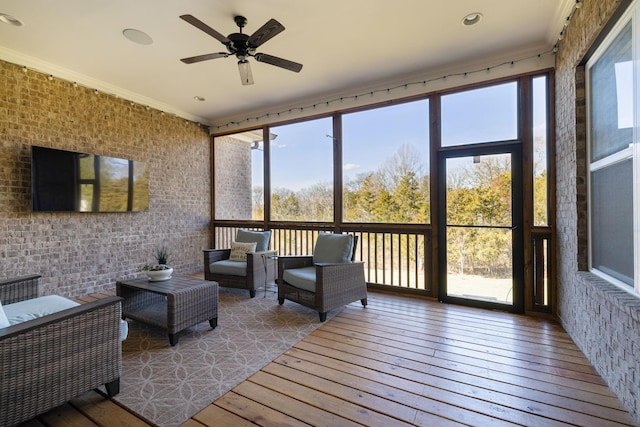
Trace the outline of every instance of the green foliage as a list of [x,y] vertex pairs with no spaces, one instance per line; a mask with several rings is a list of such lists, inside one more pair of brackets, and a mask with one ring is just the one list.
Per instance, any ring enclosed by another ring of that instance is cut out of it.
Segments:
[[288,189],[276,189],[273,194],[271,200],[272,218],[277,220],[290,221],[298,221],[303,220],[302,212],[300,206],[299,195]]
[[[498,277],[510,274],[512,251],[512,211],[511,164],[502,157],[486,156],[481,162],[449,174],[447,184],[447,257],[450,271],[462,274],[487,274]],[[378,169],[360,175],[344,184],[343,197],[343,221],[348,222],[369,223],[428,224],[430,220],[430,176],[422,171],[416,154],[406,147],[401,147],[396,154]],[[325,182],[296,192],[286,189],[275,189],[271,200],[272,220],[312,222],[319,221],[331,222],[333,218],[333,185]],[[534,179],[534,214],[536,223],[546,223],[546,176],[542,174]],[[424,248],[401,234],[393,245],[407,251],[406,259],[423,258]],[[384,256],[384,245],[391,242],[366,242],[367,246],[380,245],[379,256]]]
[[494,227],[498,226],[511,227],[511,176],[510,165],[497,162],[486,158],[482,163],[467,169],[448,183],[447,200],[447,224],[453,227],[449,227],[447,233],[447,255],[450,271],[456,271],[460,274],[471,273],[480,273],[498,277],[507,272],[511,264],[511,233],[508,229],[454,227],[455,225],[466,225]]
[[548,225],[548,215],[547,202],[548,198],[547,191],[547,174],[545,172],[538,175],[534,178],[534,201],[533,205],[534,209],[534,225]]
[[169,253],[167,249],[163,246],[163,247],[156,249],[155,253],[154,255],[159,265],[167,265],[168,263]]
[[172,267],[170,267],[164,264],[158,264],[154,265],[146,264],[140,269],[143,271],[157,271],[168,270]]
[[[129,195],[129,182],[128,177],[124,177],[116,169],[126,167],[120,162],[105,161],[104,158],[96,157],[101,160],[97,166],[95,156],[87,156],[80,159],[80,177],[84,182],[80,184],[80,209],[84,211],[91,211],[118,212],[127,211]],[[132,210],[137,211],[147,210],[149,201],[149,178],[145,163],[137,162],[133,177]],[[99,171],[98,177],[95,172]]]

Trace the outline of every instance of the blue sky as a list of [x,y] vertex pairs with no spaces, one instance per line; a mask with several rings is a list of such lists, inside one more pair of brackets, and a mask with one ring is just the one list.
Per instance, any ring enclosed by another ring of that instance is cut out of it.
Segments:
[[[359,112],[350,113],[343,116],[343,170],[345,181],[353,178],[360,174],[377,170],[392,157],[401,145],[406,144],[416,150],[426,173],[429,163],[429,100],[417,100]],[[517,135],[517,85],[512,82],[498,85],[442,96],[442,127],[443,145],[514,139]],[[329,117],[270,128],[277,136],[271,143],[272,153],[272,188],[288,188],[292,190],[299,190],[319,182],[326,183],[332,182],[332,118]],[[543,102],[534,103],[535,134],[546,134],[546,123]],[[254,185],[262,185],[262,166],[254,167]],[[539,79],[533,86],[537,95],[544,94],[543,79]],[[259,156],[263,152],[255,150],[253,156]],[[258,163],[258,157],[254,157],[254,164]]]

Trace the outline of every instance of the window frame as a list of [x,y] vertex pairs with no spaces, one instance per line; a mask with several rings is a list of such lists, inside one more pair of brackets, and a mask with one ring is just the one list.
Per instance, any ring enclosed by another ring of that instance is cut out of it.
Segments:
[[[429,116],[433,101],[433,96],[413,98],[370,108],[358,109],[342,112],[339,116],[340,123],[339,148],[341,156],[338,171],[341,177],[341,187],[335,190],[340,192],[341,212],[340,221],[345,224],[353,225],[358,223],[367,224],[384,224],[389,226],[398,225],[423,225],[430,226],[432,221],[430,207],[432,202],[430,192],[421,194],[426,198],[425,202],[429,209],[426,220],[405,222],[388,220],[376,221],[348,220],[346,214],[348,207],[346,202],[347,190],[346,183],[349,181],[344,170],[346,152],[345,147],[350,146],[349,138],[345,134],[345,118],[358,114],[366,114],[370,112],[384,110],[388,113],[392,109],[406,107],[413,104],[419,106],[426,105],[426,112],[423,123],[417,127],[426,126],[426,132],[422,141],[424,145],[424,166],[426,170],[423,175],[416,175],[419,181],[426,179],[431,181],[431,159],[432,155],[431,126]],[[375,171],[368,171],[365,173],[375,173],[385,169],[386,164],[406,149],[410,152],[414,145],[404,143],[397,145],[393,145],[395,151],[383,161]],[[430,185],[426,185],[429,191]],[[420,146],[414,149],[419,150]],[[419,157],[420,162],[423,157]]]
[[[585,63],[586,127],[586,161],[588,244],[588,267],[589,271],[599,277],[636,296],[640,294],[640,228],[640,147],[638,127],[640,123],[640,68],[637,63],[640,58],[640,2],[636,0],[619,19]],[[629,23],[631,23],[632,38],[633,94],[633,130],[630,144],[626,147],[595,161],[592,161],[592,107],[591,68],[598,62]],[[593,204],[592,195],[593,184],[592,179],[593,173],[618,164],[629,159],[632,159],[633,169],[632,198],[633,196],[632,213],[633,223],[631,232],[633,233],[633,286],[632,286],[593,266],[593,225],[592,208]]]

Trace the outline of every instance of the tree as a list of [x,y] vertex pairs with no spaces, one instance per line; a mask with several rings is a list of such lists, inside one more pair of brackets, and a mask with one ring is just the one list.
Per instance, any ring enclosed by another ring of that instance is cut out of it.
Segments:
[[534,178],[534,201],[533,205],[534,211],[534,225],[548,225],[548,212],[547,203],[548,199],[547,190],[547,174],[545,170]]
[[253,188],[252,195],[252,218],[255,220],[262,220],[264,217],[264,188],[257,186]]
[[344,195],[344,217],[346,221],[361,222],[400,223],[426,223],[429,219],[429,193],[430,185],[428,175],[424,175],[420,155],[414,147],[405,144],[399,147],[397,151],[378,170],[369,172],[346,184]]
[[284,189],[276,189],[273,194],[271,200],[272,206],[272,215],[274,219],[295,221],[300,219],[300,204],[296,195],[292,190]]
[[425,223],[426,219],[423,214],[424,210],[424,205],[428,195],[421,193],[418,179],[413,171],[407,171],[397,184],[392,194],[392,199],[393,203],[396,208],[393,217],[391,218],[392,222],[401,223]]
[[478,269],[482,270],[489,274],[498,274],[511,264],[511,234],[498,229],[455,227],[455,225],[466,226],[508,226],[512,225],[511,210],[511,175],[510,164],[500,158],[487,157],[480,163],[450,174],[447,184],[447,223],[449,227],[447,233],[448,250],[447,257],[452,266],[457,265],[460,274]]
[[379,222],[385,209],[384,195],[386,192],[382,183],[382,175],[378,172],[368,172],[370,173],[360,175],[357,179],[348,184],[349,189],[344,195],[344,217],[346,221],[357,222]]
[[328,183],[318,183],[309,188],[299,191],[297,196],[299,200],[300,214],[300,220],[307,221],[333,221],[333,187]]

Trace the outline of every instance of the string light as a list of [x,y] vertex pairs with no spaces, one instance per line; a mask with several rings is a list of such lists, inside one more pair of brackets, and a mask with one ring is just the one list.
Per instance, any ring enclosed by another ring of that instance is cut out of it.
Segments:
[[[52,74],[48,74],[42,71],[35,68],[29,67],[25,65],[20,67],[24,73],[28,73],[29,69],[45,75],[47,80],[52,81],[57,77]],[[76,81],[72,81],[64,79],[60,79],[61,81],[65,81],[69,83],[73,88],[77,88],[81,86],[92,91],[96,95],[100,94],[100,91],[96,88],[92,88],[80,84]],[[209,130],[209,126],[201,123],[190,120],[185,118],[185,122],[197,125],[199,127]],[[104,93],[112,96],[116,99],[123,99],[119,95],[115,94],[110,94]],[[124,100],[129,103],[132,107],[137,104],[133,101],[128,100]],[[148,104],[143,107],[150,111],[151,108]],[[165,115],[165,111],[159,111],[160,115]],[[172,116],[177,117],[177,114],[171,113]],[[141,103],[136,105],[142,105]]]
[[[454,73],[428,80],[424,80],[417,82],[411,82],[388,88],[367,92],[372,97],[377,93],[385,92],[389,94],[394,90],[401,88],[407,89],[409,87],[417,85],[425,86],[429,83],[440,80],[444,81],[450,77],[459,77],[466,78],[471,74],[476,74],[480,72],[490,73],[492,69],[498,68],[507,65],[514,68],[515,63],[535,58],[539,62],[542,58],[542,56],[549,53],[553,54],[557,53],[560,41],[565,37],[568,26],[576,11],[582,7],[582,0],[576,0],[573,8],[566,20],[552,49],[523,59],[509,61],[485,68],[457,73]],[[344,101],[344,99],[356,100],[366,94],[357,94],[351,96],[336,98],[324,102],[327,107],[331,104]],[[229,122],[225,124],[211,127],[218,130],[239,125],[249,122],[249,117],[239,121]],[[317,104],[311,106],[301,107],[298,110],[303,111],[311,108],[315,108]],[[257,120],[270,117],[268,113],[260,117],[254,118]],[[287,111],[273,113],[279,116]],[[291,113],[291,109],[287,112]]]
[[517,60],[510,60],[489,67],[457,73],[453,73],[431,79],[405,83],[390,87],[353,95],[339,97],[306,106],[276,112],[266,113],[258,117],[248,117],[238,121],[231,121],[225,124],[210,127],[218,131],[228,128],[250,123],[250,121],[255,119],[257,121],[268,118],[272,115],[279,117],[282,114],[291,113],[295,110],[300,112],[313,109],[319,104],[323,104],[327,107],[333,104],[339,103],[343,103],[347,100],[355,101],[366,95],[372,97],[377,94],[384,93],[389,94],[393,91],[400,89],[406,89],[416,86],[425,86],[429,83],[446,80],[453,77],[458,77],[467,78],[469,75],[481,73],[489,73],[494,69],[505,66],[514,67],[516,63],[532,59],[540,60],[542,56],[553,52],[551,50],[541,53]]
[[[429,83],[440,80],[445,81],[451,77],[459,77],[466,78],[471,74],[476,74],[480,72],[490,73],[491,70],[497,68],[507,65],[514,67],[515,63],[535,58],[540,61],[542,56],[548,53],[557,54],[559,44],[564,38],[570,22],[577,9],[581,9],[583,0],[576,0],[573,9],[567,18],[552,50],[529,57],[518,60],[512,60],[498,64],[485,68],[457,73],[453,73],[435,78],[413,82],[406,83],[384,89],[375,90],[365,93],[332,99],[323,102],[327,107],[337,102],[342,102],[346,99],[355,100],[367,94],[372,97],[376,94],[383,92],[389,94],[394,90],[401,88],[407,89],[413,86],[420,85],[425,86]],[[209,129],[214,128],[218,130],[225,128],[236,126],[249,122],[252,118],[247,118],[237,121],[231,121],[223,125],[215,126],[208,126],[185,119],[186,122],[194,123],[200,127],[204,127]],[[272,114],[278,117],[282,114],[287,113],[292,114],[293,108],[286,111],[282,111],[274,113],[267,113],[254,118],[257,122],[262,119],[271,117]],[[315,109],[318,104],[314,104],[310,106],[299,107],[295,109],[303,112],[308,109]],[[22,72],[28,73],[28,66],[22,66]],[[54,76],[50,73],[47,78],[52,81]],[[78,87],[78,82],[72,82],[73,87]],[[93,89],[94,94],[99,94],[98,89]],[[131,106],[135,105],[134,101],[130,101]],[[145,107],[148,111],[151,107],[146,105]],[[164,115],[164,111],[160,111],[161,115]],[[117,95],[111,95],[117,98]]]

